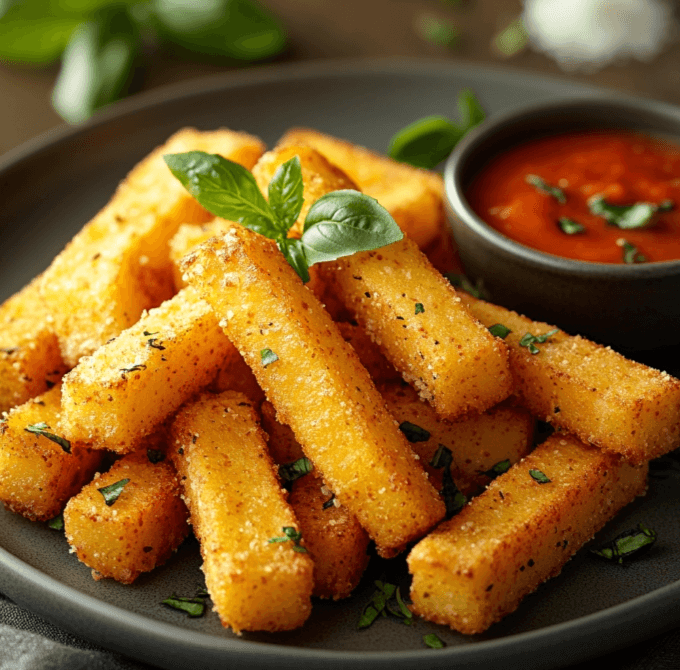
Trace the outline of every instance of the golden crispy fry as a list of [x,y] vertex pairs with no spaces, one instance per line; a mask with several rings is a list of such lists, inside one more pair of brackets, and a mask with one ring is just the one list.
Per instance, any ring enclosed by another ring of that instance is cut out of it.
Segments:
[[598,345],[579,336],[570,336],[561,331],[551,336],[547,342],[535,344],[540,353],[532,354],[528,348],[520,346],[519,342],[526,333],[541,335],[553,329],[551,325],[532,321],[509,310],[466,296],[465,299],[474,315],[487,326],[501,322],[513,331],[506,339],[510,353],[511,368],[516,384],[516,391],[521,400],[533,414],[604,449],[621,454],[632,463],[639,463],[652,459],[680,446],[680,381],[667,374],[629,360],[609,348]]
[[301,553],[305,539],[270,542],[271,538],[286,538],[285,528],[300,530],[281,488],[253,407],[244,395],[228,391],[219,395],[204,394],[180,410],[171,428],[171,456],[180,475],[194,530],[200,541],[207,586],[221,622],[237,632],[244,630],[288,630],[302,625],[311,611],[310,597],[313,585],[313,565],[308,553]]
[[65,361],[72,367],[82,356],[90,354],[99,346],[136,322],[143,310],[154,306],[173,295],[171,269],[168,257],[168,242],[181,223],[207,221],[210,217],[187,192],[166,166],[162,158],[164,154],[196,150],[217,153],[251,168],[265,147],[256,137],[224,129],[212,132],[202,132],[186,128],[177,133],[134,168],[106,206],[84,228],[55,259],[44,275],[42,294],[52,314]]
[[187,288],[159,307],[148,312],[132,327],[85,359],[64,378],[62,405],[62,424],[64,432],[69,438],[121,453],[127,453],[136,449],[145,436],[152,432],[185,401],[212,381],[228,355],[237,353],[224,334],[209,306],[199,298],[193,289]]
[[48,313],[39,296],[39,278],[0,305],[0,413],[21,404],[45,391],[59,381],[61,376],[66,370],[61,355],[56,335],[51,324],[52,318]]
[[252,172],[263,194],[267,196],[269,184],[279,166],[296,155],[300,157],[303,181],[305,185],[304,196],[304,203],[298,220],[288,233],[288,237],[300,237],[302,233],[304,220],[312,204],[321,196],[331,191],[346,189],[358,190],[357,186],[344,172],[333,165],[315,150],[305,146],[278,147],[264,154],[254,167]]
[[[145,449],[118,460],[107,473],[97,477],[69,501],[64,511],[64,523],[66,536],[70,545],[75,549],[78,559],[92,569],[94,579],[111,578],[129,585],[143,572],[148,572],[167,561],[189,532],[187,509],[180,497],[180,489],[174,467],[167,461],[152,463]],[[130,480],[123,487],[121,493],[109,507],[100,489],[113,485],[126,479]]]
[[210,240],[184,259],[183,264],[189,281],[213,307],[228,335],[253,371],[268,398],[277,409],[279,420],[290,425],[308,457],[313,461],[329,486],[357,518],[384,554],[391,554],[433,526],[444,514],[443,505],[386,409],[367,372],[312,293],[307,289],[270,240],[235,224],[223,238]]
[[337,326],[342,336],[355,350],[361,362],[367,370],[375,383],[396,382],[400,380],[401,376],[391,363],[387,360],[378,347],[370,338],[364,329],[347,322],[339,322]]
[[512,465],[530,452],[533,442],[535,421],[527,410],[503,403],[484,412],[453,423],[444,423],[436,414],[432,407],[421,401],[410,387],[393,383],[379,388],[391,413],[401,425],[406,422],[425,430],[430,438],[424,440],[425,435],[404,425],[407,437],[411,435],[411,447],[419,456],[434,485],[441,490],[443,470],[429,466],[440,444],[446,446],[452,453],[454,464],[451,469],[453,478],[460,491],[466,495],[474,494],[489,483],[490,477],[484,474],[500,462],[509,460]]
[[[306,546],[314,562],[314,589],[312,595],[323,598],[341,599],[349,596],[359,582],[369,560],[367,550],[369,539],[367,534],[360,525],[355,516],[339,503],[330,489],[325,486],[317,471],[314,470],[293,482],[289,502],[299,522]],[[268,435],[268,445],[275,462],[282,466],[302,458],[304,454],[291,429],[276,421],[274,408],[268,401],[262,404],[262,424]]]
[[446,228],[443,204],[444,187],[441,176],[432,172],[412,167],[348,142],[309,129],[295,128],[287,132],[279,142],[279,146],[298,145],[307,145],[314,148],[333,164],[346,173],[358,186],[359,190],[377,199],[390,213],[405,233],[422,248],[434,241]]
[[[647,466],[631,466],[615,456],[585,445],[571,436],[552,436],[512,469],[492,482],[486,491],[476,498],[455,517],[441,525],[414,548],[408,558],[409,568],[413,576],[411,595],[414,611],[429,620],[448,625],[465,634],[479,633],[517,608],[523,597],[534,590],[545,580],[558,574],[568,559],[621,508],[645,491]],[[542,484],[532,477],[531,471],[545,474],[551,482]]]
[[0,499],[10,509],[32,520],[44,521],[57,516],[69,498],[77,493],[86,482],[90,480],[101,461],[102,453],[89,450],[81,444],[73,442],[65,444],[70,453],[62,446],[44,435],[28,432],[26,427],[47,424],[44,430],[58,437],[63,437],[59,426],[61,387],[58,386],[10,411],[5,421],[0,422]]
[[[442,417],[451,420],[470,412],[482,412],[510,395],[512,382],[508,369],[506,347],[471,316],[448,281],[437,272],[412,240],[405,239],[374,251],[359,253],[323,264],[321,271],[331,293],[341,300],[353,316],[381,348],[386,357],[421,394],[433,404]],[[289,146],[266,153],[253,171],[260,176],[260,188],[279,165],[295,155],[299,156],[302,168],[305,202],[310,203],[339,187],[335,169],[321,155],[306,147]],[[302,222],[304,211],[297,223]],[[266,173],[259,167],[266,166]]]

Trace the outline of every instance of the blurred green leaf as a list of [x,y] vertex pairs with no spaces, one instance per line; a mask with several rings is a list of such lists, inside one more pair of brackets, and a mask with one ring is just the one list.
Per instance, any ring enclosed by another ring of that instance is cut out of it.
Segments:
[[117,99],[125,90],[132,74],[140,43],[139,34],[124,5],[120,4],[102,9],[77,28],[68,44],[63,56],[62,67],[53,92],[52,101],[57,112],[71,124],[85,120],[97,109]]
[[416,18],[416,29],[422,38],[431,43],[441,46],[452,48],[457,46],[461,36],[461,31],[453,22],[447,19],[443,19],[428,13],[425,13]]
[[284,28],[266,9],[252,0],[204,0],[200,3],[193,0],[154,0],[153,6],[159,32],[162,37],[188,50],[212,56],[226,57],[241,60],[257,60],[270,57],[278,53],[285,47],[286,39]]

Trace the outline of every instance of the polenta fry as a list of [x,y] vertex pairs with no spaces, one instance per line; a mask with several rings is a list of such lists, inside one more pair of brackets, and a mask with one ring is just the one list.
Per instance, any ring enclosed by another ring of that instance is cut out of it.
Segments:
[[300,540],[298,523],[283,494],[252,405],[244,395],[228,391],[219,395],[204,394],[181,409],[171,428],[171,456],[179,473],[194,530],[200,541],[207,587],[221,622],[236,632],[243,630],[287,631],[302,625],[311,612],[310,597],[313,585],[313,564],[304,547],[304,535]]
[[235,224],[224,237],[203,244],[182,262],[187,281],[210,303],[227,334],[248,363],[281,420],[291,427],[302,447],[341,502],[358,518],[383,554],[393,554],[411,540],[421,536],[444,515],[444,506],[385,408],[384,403],[352,348],[344,341],[326,312],[277,250],[274,242]]
[[648,461],[680,446],[680,381],[667,374],[629,360],[609,348],[598,345],[579,336],[571,336],[561,331],[554,332],[544,343],[533,344],[538,354],[532,353],[531,342],[526,347],[519,344],[528,332],[538,337],[555,330],[552,326],[531,320],[507,309],[464,295],[464,299],[475,316],[486,325],[501,323],[513,331],[504,339],[509,348],[511,367],[519,399],[534,415],[603,449],[621,454],[633,464]]
[[558,574],[567,560],[621,508],[646,490],[647,466],[632,466],[617,457],[581,443],[576,438],[566,435],[551,437],[531,454],[495,480],[454,518],[442,524],[411,551],[407,561],[413,578],[411,590],[414,611],[429,620],[446,625],[466,634],[480,633],[509,613],[515,610],[524,596],[536,589],[543,581]]
[[166,562],[189,533],[188,512],[180,496],[180,489],[174,467],[167,461],[152,462],[145,449],[119,459],[105,474],[98,476],[69,501],[64,511],[64,526],[67,539],[80,561],[89,566],[95,579],[110,578],[129,585],[143,572],[147,572]]

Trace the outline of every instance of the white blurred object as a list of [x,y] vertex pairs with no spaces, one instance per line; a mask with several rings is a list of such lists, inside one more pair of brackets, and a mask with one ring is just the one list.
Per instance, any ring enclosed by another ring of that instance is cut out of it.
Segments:
[[549,55],[565,70],[582,70],[595,71],[611,63],[633,57],[643,61],[649,61],[656,57],[675,34],[675,22],[672,3],[667,0],[524,0],[523,22],[532,47]]

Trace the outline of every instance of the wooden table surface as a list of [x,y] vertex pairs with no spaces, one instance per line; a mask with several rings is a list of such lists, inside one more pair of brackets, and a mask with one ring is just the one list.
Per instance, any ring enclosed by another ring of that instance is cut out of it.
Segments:
[[[330,0],[263,0],[265,4],[281,19],[289,34],[289,48],[276,62],[286,62],[348,57],[412,56],[443,58],[494,65],[502,63],[533,72],[571,78],[673,103],[680,104],[680,41],[676,41],[651,63],[632,61],[608,67],[594,74],[565,75],[555,63],[543,55],[527,50],[507,59],[497,56],[492,46],[493,36],[521,12],[521,0],[461,0],[457,2],[438,0],[346,0],[342,3]],[[50,93],[58,71],[58,66],[42,69],[0,63],[0,155],[62,122],[50,106]],[[149,50],[139,90],[149,90],[169,83],[182,81],[230,69],[219,63],[187,59],[159,50]],[[419,35],[415,25],[424,14],[452,21],[462,30],[462,36],[457,47],[452,49],[430,43]]]

